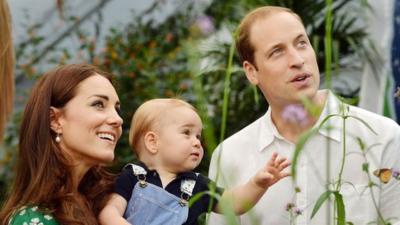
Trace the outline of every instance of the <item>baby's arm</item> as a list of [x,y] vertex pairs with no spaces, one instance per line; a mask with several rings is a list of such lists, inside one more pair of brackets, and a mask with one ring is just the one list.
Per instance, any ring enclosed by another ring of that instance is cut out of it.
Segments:
[[102,210],[99,215],[99,223],[102,225],[130,225],[123,217],[123,215],[126,209],[127,205],[127,201],[123,197],[115,193],[111,195],[111,196],[105,207]]
[[[225,190],[222,195],[222,201],[228,199],[233,200],[233,209],[236,214],[243,214],[255,205],[263,195],[269,187],[277,182],[281,179],[285,177],[289,176],[289,173],[282,171],[290,165],[290,163],[285,157],[279,158],[278,157],[277,153],[273,153],[265,168],[257,172],[255,176],[250,179],[246,184],[235,187],[234,188]],[[215,208],[214,211],[218,213],[222,213],[222,209],[220,203],[218,203]]]

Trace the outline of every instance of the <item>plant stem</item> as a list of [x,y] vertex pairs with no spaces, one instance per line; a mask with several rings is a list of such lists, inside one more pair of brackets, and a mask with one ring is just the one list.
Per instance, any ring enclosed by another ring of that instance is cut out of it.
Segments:
[[345,114],[342,118],[343,118],[342,131],[342,154],[343,154],[342,158],[341,165],[338,177],[338,179],[335,190],[338,191],[340,191],[342,179],[342,176],[344,168],[346,156],[346,118],[347,118]]
[[220,141],[221,143],[224,139],[224,138],[226,127],[227,115],[229,102],[230,86],[230,80],[232,72],[232,65],[235,47],[234,36],[231,38],[233,38],[232,43],[229,50],[229,54],[227,66],[225,76],[224,89],[223,104],[222,119],[221,126]]
[[[330,90],[331,84],[331,65],[332,57],[331,59],[332,54],[331,52],[332,42],[331,38],[332,32],[332,0],[326,0],[326,5],[327,11],[325,17],[325,34],[324,41],[325,49],[324,47],[325,59],[325,87]],[[329,189],[330,173],[330,143],[328,140],[327,144],[326,153],[327,151],[326,158],[326,169],[327,185],[326,187],[328,191]],[[331,220],[329,219],[331,216],[331,211],[329,206],[326,208],[327,212],[327,225],[330,225]],[[328,115],[330,114],[329,110],[330,110],[328,106]],[[329,129],[328,132],[328,136],[330,132],[330,130]],[[329,204],[330,202],[330,197],[328,200]],[[335,220],[335,216],[334,215],[333,220],[334,221]]]

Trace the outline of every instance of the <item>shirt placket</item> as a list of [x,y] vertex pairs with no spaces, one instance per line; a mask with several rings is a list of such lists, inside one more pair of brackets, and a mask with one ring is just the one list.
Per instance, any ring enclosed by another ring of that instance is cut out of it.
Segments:
[[296,225],[306,225],[307,223],[307,218],[309,218],[308,211],[307,212],[308,205],[307,198],[308,170],[307,161],[306,157],[301,157],[298,164],[297,169],[297,173],[302,175],[301,176],[297,176],[297,183],[299,190],[296,195],[296,208],[294,213],[296,214]]

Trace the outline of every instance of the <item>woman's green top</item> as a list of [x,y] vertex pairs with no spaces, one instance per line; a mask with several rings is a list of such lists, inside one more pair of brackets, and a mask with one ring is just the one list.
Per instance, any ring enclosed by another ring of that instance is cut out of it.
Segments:
[[59,225],[59,224],[50,214],[46,214],[38,210],[38,207],[24,207],[19,210],[10,218],[9,225]]

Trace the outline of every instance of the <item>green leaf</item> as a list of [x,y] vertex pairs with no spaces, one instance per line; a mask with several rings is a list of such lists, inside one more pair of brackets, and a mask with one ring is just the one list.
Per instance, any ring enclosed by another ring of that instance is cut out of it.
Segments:
[[318,211],[322,205],[329,197],[333,192],[329,190],[325,191],[327,192],[322,193],[318,199],[315,204],[311,215],[311,219],[313,218]]
[[367,173],[369,173],[369,163],[363,163],[362,168],[362,170],[366,172]]
[[356,139],[358,143],[358,144],[363,152],[365,149],[365,144],[361,138],[360,137],[356,137]]
[[219,202],[221,198],[221,195],[216,192],[212,191],[203,191],[205,192],[201,192],[197,193],[190,198],[189,201],[189,207],[190,207],[197,201],[202,197],[205,195],[209,195],[209,196],[218,200]]
[[336,208],[337,212],[337,225],[345,225],[346,223],[345,208],[342,196],[338,191],[333,192],[333,193],[335,197]]

